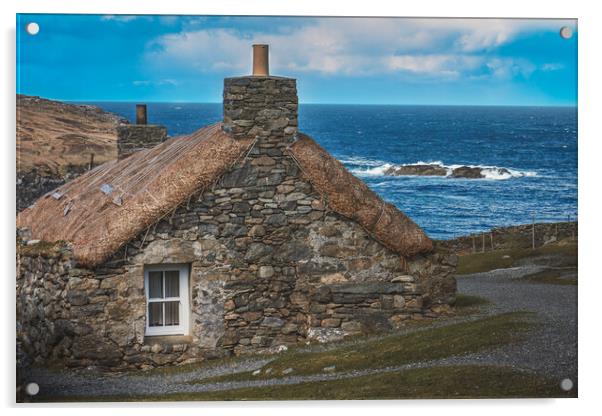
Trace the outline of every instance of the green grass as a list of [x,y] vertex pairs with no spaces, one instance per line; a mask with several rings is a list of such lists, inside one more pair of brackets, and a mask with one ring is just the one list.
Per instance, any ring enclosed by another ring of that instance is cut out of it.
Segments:
[[[546,255],[556,255],[563,259],[563,265],[568,266],[577,266],[577,243],[566,243],[564,244],[552,244],[534,249],[517,249],[499,250],[482,253],[478,253],[462,256],[460,256],[457,269],[457,274],[460,275],[484,272],[496,269],[512,267],[517,260]],[[507,258],[503,257],[510,256]]]
[[576,393],[568,394],[559,389],[559,381],[512,370],[508,368],[477,366],[455,366],[453,367],[435,367],[331,381],[301,383],[296,385],[249,388],[189,395],[186,399],[203,400],[337,400],[370,399],[417,399],[440,398],[489,398],[512,397],[573,397]]
[[525,277],[526,280],[538,283],[552,284],[561,285],[578,285],[578,279],[573,277],[568,278],[564,277],[568,272],[577,272],[577,268],[569,268],[567,269],[557,269],[547,270],[529,275]]
[[507,367],[465,365],[467,366],[443,366],[395,372],[329,381],[307,382],[291,385],[271,386],[244,388],[212,392],[171,394],[158,396],[140,396],[82,397],[56,398],[62,401],[183,401],[246,400],[346,400],[369,399],[431,399],[454,398],[544,398],[577,397],[577,391],[563,392],[558,385],[560,381],[531,373],[518,371]]
[[532,314],[527,312],[513,312],[488,317],[473,321],[454,324],[446,326],[427,329],[407,334],[396,334],[345,345],[323,351],[315,352],[290,351],[279,355],[277,359],[265,366],[261,373],[255,376],[248,372],[232,374],[196,381],[196,383],[208,383],[224,381],[238,381],[254,379],[264,379],[285,377],[283,371],[292,367],[292,375],[322,374],[325,367],[335,366],[337,372],[373,368],[380,368],[436,359],[478,351],[523,340],[529,330],[534,324]]
[[67,244],[63,241],[51,242],[41,241],[31,245],[24,245],[17,242],[17,253],[20,255],[30,257],[35,257],[39,256],[46,257],[56,257],[62,254],[65,249]]
[[490,303],[487,299],[478,296],[462,294],[458,293],[456,296],[456,301],[454,305],[458,313],[458,309],[468,309],[472,310],[482,306],[484,306]]

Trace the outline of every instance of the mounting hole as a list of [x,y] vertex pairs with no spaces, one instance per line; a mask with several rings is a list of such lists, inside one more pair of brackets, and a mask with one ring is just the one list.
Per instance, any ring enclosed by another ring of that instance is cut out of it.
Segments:
[[566,378],[561,381],[560,386],[563,391],[568,391],[572,390],[573,386],[573,383],[571,379],[567,378]]
[[567,26],[565,26],[560,29],[560,36],[564,39],[569,39],[573,36],[573,32],[571,28]]
[[38,394],[40,389],[38,384],[34,382],[27,384],[25,390],[28,395],[33,396],[37,395]]
[[38,23],[34,22],[31,22],[26,25],[26,32],[30,35],[37,35],[39,32],[40,28]]

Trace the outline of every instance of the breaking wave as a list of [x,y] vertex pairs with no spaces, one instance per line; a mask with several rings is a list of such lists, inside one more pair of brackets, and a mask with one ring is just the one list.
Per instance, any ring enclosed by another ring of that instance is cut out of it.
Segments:
[[482,179],[497,180],[506,180],[514,178],[529,177],[534,177],[538,174],[533,171],[525,171],[504,167],[481,165],[455,164],[447,165],[440,161],[432,161],[428,162],[420,161],[412,163],[397,165],[381,161],[377,161],[361,158],[342,159],[342,162],[350,167],[350,171],[357,176],[375,177],[380,176],[421,176],[419,175],[393,175],[386,173],[392,168],[402,168],[400,167],[425,165],[442,168],[446,170],[446,177],[451,177],[454,171],[459,168],[477,168],[481,170]]

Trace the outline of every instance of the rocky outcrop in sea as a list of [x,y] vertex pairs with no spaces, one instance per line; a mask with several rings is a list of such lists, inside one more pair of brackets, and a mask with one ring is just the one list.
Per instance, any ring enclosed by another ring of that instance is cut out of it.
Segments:
[[484,179],[494,176],[501,177],[512,177],[513,175],[511,171],[507,169],[494,167],[462,166],[447,167],[437,164],[414,164],[410,165],[392,166],[383,171],[385,175],[394,176],[441,176],[453,178]]

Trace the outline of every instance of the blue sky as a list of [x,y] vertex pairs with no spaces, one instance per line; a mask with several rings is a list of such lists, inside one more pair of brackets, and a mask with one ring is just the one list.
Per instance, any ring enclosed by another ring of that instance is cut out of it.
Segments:
[[[113,101],[220,102],[224,77],[250,74],[251,64],[251,44],[269,43],[271,74],[297,78],[300,101],[304,103],[336,103],[450,105],[577,105],[577,49],[576,20],[479,19],[247,17],[67,15],[17,15],[17,92],[55,99],[79,101]],[[569,41],[559,37],[559,28],[570,26],[576,34]],[[24,31],[28,22],[38,22],[41,31],[33,37]]]

